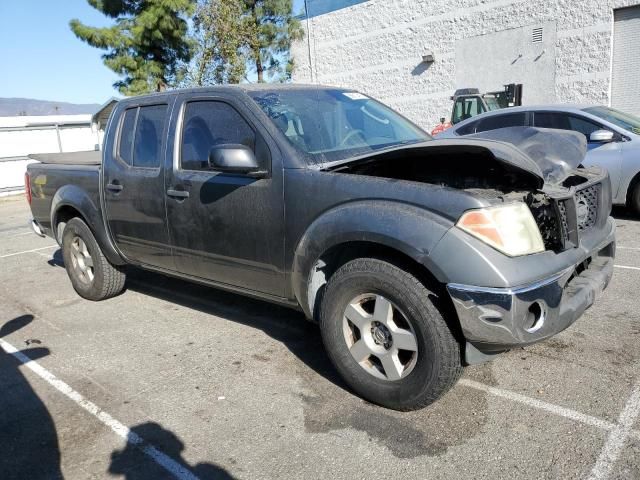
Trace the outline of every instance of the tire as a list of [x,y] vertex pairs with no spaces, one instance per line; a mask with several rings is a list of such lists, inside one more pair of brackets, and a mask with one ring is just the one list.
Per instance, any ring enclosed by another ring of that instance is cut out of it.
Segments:
[[76,292],[83,298],[94,301],[104,300],[123,292],[126,276],[122,269],[110,263],[103,254],[90,229],[81,218],[73,218],[65,226],[62,238],[62,252],[66,271]]
[[[330,278],[321,304],[319,321],[324,345],[333,364],[346,383],[359,395],[369,401],[388,408],[404,411],[420,409],[437,400],[457,382],[463,371],[460,346],[433,300],[436,296],[411,274],[386,261],[370,258],[361,258],[346,263]],[[413,334],[414,344],[407,334]]]
[[636,182],[628,198],[628,207],[635,215],[640,216],[640,182]]

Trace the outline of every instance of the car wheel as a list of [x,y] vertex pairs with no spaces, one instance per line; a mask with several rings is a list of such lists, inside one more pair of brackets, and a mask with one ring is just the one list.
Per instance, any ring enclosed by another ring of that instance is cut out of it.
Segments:
[[632,210],[635,215],[640,215],[640,182],[636,182],[634,187],[629,196],[628,207]]
[[103,254],[90,229],[81,218],[73,218],[65,226],[62,238],[62,250],[65,267],[72,284],[77,293],[84,298],[95,301],[106,299],[119,294],[124,288],[126,276],[122,269],[111,264]]
[[412,410],[425,407],[440,397],[455,384],[462,372],[460,346],[433,300],[436,296],[411,274],[386,261],[370,258],[352,260],[335,272],[328,282],[320,310],[320,325],[323,342],[332,362],[342,377],[353,390],[368,401],[397,410]]

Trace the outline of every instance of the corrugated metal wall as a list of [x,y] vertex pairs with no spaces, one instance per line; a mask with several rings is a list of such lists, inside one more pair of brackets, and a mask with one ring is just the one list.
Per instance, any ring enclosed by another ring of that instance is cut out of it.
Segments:
[[[28,154],[84,151],[95,150],[96,145],[100,140],[100,135],[92,130],[87,121],[87,124],[61,125],[43,125],[8,127],[0,126],[0,196],[9,193],[22,191],[24,186],[24,173],[28,164],[33,161],[26,158]],[[9,123],[13,118],[3,117],[4,123]],[[14,117],[19,120],[26,117]]]
[[640,116],[640,5],[616,10],[614,12],[613,64],[611,94],[611,106]]

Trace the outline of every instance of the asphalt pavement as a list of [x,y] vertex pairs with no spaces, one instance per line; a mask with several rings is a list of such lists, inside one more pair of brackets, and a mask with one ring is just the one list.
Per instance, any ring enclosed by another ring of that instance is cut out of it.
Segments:
[[71,289],[56,242],[35,236],[28,227],[29,210],[23,196],[0,199],[0,426],[0,477],[4,479],[194,479],[367,479],[378,478],[429,479],[476,478],[507,479],[580,478],[640,479],[640,222],[623,209],[614,211],[618,227],[618,249],[613,282],[592,308],[573,326],[544,343],[511,351],[486,364],[467,368],[460,383],[437,403],[418,412],[401,413],[374,406],[351,394],[334,372],[322,348],[318,329],[299,313],[248,298],[135,270],[130,274],[125,294],[99,303],[83,300]]

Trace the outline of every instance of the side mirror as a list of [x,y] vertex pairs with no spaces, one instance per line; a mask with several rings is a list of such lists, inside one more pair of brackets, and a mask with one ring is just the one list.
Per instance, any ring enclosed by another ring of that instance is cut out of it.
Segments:
[[258,177],[266,175],[267,171],[261,170],[253,151],[247,146],[240,144],[223,144],[213,147],[210,151],[208,161],[210,168],[217,171],[228,173],[240,173]]
[[601,129],[603,130],[597,130],[591,133],[589,137],[589,142],[600,143],[607,143],[613,141],[614,137],[614,133],[610,131]]

